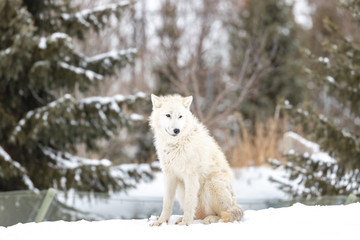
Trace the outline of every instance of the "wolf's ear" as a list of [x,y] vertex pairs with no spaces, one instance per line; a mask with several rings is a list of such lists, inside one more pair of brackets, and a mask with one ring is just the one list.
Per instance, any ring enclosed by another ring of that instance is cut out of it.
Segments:
[[188,111],[190,108],[191,103],[192,103],[193,98],[194,97],[191,96],[183,98],[183,104]]
[[153,107],[153,109],[160,108],[162,104],[162,102],[161,98],[153,94],[151,94],[151,99]]

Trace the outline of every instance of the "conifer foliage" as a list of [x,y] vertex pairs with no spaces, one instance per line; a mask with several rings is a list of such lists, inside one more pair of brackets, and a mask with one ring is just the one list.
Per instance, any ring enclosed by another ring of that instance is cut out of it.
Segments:
[[130,96],[117,95],[113,97],[93,97],[77,100],[70,94],[76,89],[83,92],[102,81],[104,77],[132,62],[135,53],[134,49],[121,50],[88,57],[75,50],[72,43],[72,38],[84,39],[88,30],[92,29],[99,32],[113,16],[119,17],[131,3],[125,2],[105,6],[97,9],[80,11],[67,0],[56,1],[50,0],[0,0],[0,191],[22,189],[43,189],[51,187],[57,188],[101,191],[118,190],[131,186],[143,176],[150,176],[150,171],[133,169],[124,170],[106,160],[85,159],[74,155],[76,144],[83,143],[89,149],[95,149],[97,140],[110,137],[118,131],[120,127],[129,127],[142,117],[128,112],[136,108],[147,97],[141,93]]
[[[287,161],[285,168],[289,173],[289,180],[295,180],[297,184],[289,184],[285,181],[277,181],[282,189],[296,196],[345,195],[352,193],[360,196],[360,137],[359,133],[360,105],[360,86],[359,82],[360,74],[360,49],[358,43],[339,33],[337,27],[328,19],[324,19],[324,25],[328,32],[330,37],[323,42],[324,56],[314,56],[310,51],[306,52],[311,61],[311,67],[306,70],[317,85],[318,92],[326,91],[328,97],[327,100],[341,106],[339,111],[334,114],[327,115],[312,107],[304,109],[295,108],[289,102],[284,106],[293,117],[296,123],[301,124],[305,132],[319,144],[322,151],[327,152],[335,161],[326,161],[319,159],[314,159],[311,154],[290,153],[286,155]],[[348,1],[346,6],[352,14],[356,23],[360,27],[359,13],[360,9],[360,1]],[[277,167],[282,165],[276,161],[270,161]]]

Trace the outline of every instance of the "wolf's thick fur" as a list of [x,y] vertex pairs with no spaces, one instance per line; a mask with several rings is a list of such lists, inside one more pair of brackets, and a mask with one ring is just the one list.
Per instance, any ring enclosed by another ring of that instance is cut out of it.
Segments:
[[204,223],[218,222],[221,218],[224,221],[240,221],[243,215],[243,210],[236,203],[236,198],[233,189],[233,179],[232,172],[226,160],[225,156],[216,142],[209,134],[205,126],[199,122],[197,118],[193,116],[189,109],[192,101],[192,97],[182,97],[178,95],[159,97],[152,95],[153,112],[150,117],[150,124],[155,136],[155,145],[157,153],[165,178],[165,190],[163,200],[163,209],[160,218],[151,225],[158,226],[168,221],[172,213],[172,209],[175,193],[184,211],[184,217],[180,219],[179,224],[188,225],[192,223],[194,219],[202,219]]

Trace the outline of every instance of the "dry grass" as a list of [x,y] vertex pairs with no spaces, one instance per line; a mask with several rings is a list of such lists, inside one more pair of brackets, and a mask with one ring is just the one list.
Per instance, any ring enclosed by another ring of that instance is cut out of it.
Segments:
[[232,167],[238,167],[257,166],[266,164],[266,160],[269,158],[279,158],[280,154],[279,147],[280,141],[283,135],[285,127],[286,119],[279,119],[279,109],[276,109],[274,117],[270,118],[265,122],[256,121],[254,133],[251,133],[247,127],[246,129],[243,119],[241,115],[237,113],[236,116],[241,129],[240,133],[236,137],[236,145],[231,149],[227,153],[228,158]]

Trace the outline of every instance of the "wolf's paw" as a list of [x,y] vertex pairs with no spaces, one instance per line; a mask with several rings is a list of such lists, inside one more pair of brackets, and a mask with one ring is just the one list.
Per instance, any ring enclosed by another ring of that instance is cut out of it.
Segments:
[[208,217],[204,218],[202,222],[205,224],[217,223],[220,219],[220,217],[218,216],[206,216]]
[[184,225],[189,226],[193,221],[190,219],[186,219],[182,217],[180,217],[176,222],[176,224],[180,225]]
[[161,219],[158,217],[155,219],[157,220],[149,224],[151,226],[161,226],[162,224],[162,223],[166,222],[167,224],[168,220]]
[[175,222],[176,225],[180,224],[183,220],[183,217],[179,217]]
[[162,221],[156,221],[152,223],[151,222],[150,226],[160,226],[163,225],[161,224],[165,222]]

